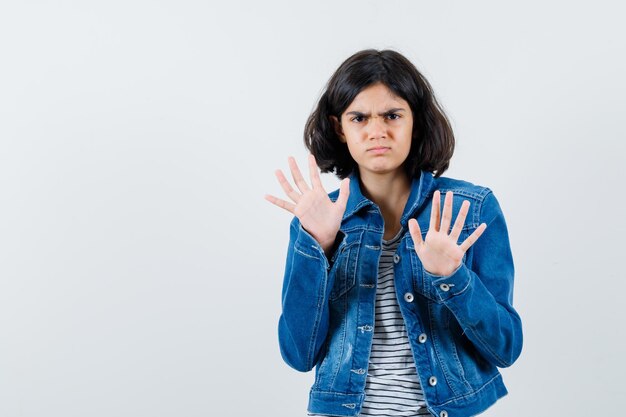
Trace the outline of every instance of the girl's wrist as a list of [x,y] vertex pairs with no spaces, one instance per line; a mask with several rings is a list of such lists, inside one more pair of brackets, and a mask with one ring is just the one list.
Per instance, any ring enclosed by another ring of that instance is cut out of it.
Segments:
[[341,243],[341,239],[339,239],[340,234],[338,231],[333,238],[325,240],[324,243],[320,243],[321,247],[326,255],[329,259],[336,249],[337,246]]
[[336,238],[336,236],[331,239],[325,239],[324,241],[320,242],[320,245],[325,253],[329,253],[328,252],[334,245]]

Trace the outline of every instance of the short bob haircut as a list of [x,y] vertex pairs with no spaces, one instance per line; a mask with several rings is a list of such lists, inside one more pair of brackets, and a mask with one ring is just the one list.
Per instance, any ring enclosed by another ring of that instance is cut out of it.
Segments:
[[305,146],[314,156],[322,172],[332,172],[341,179],[348,177],[355,170],[358,174],[357,164],[350,155],[347,145],[340,141],[330,116],[335,116],[341,122],[341,116],[357,95],[364,89],[376,83],[382,83],[409,104],[413,117],[413,127],[411,147],[404,165],[405,170],[409,178],[419,178],[421,169],[432,173],[438,178],[448,167],[454,151],[455,139],[448,119],[436,100],[430,84],[409,60],[399,53],[391,50],[366,49],[356,53],[343,62],[330,79],[316,107],[307,120],[304,133]]

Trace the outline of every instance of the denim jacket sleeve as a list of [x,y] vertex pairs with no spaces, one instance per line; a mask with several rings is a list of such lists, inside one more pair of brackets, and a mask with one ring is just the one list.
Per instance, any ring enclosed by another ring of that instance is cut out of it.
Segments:
[[[328,300],[332,285],[329,281],[330,264],[321,246],[303,227],[295,216],[290,226],[290,235],[282,293],[282,313],[279,319],[278,330],[280,351],[283,358],[288,365],[299,371],[305,372],[311,370],[318,361],[320,352],[328,332],[329,314]],[[343,232],[339,232],[339,237],[343,236]]]
[[487,223],[487,228],[469,250],[473,252],[458,269],[449,276],[437,276],[424,272],[431,284],[435,298],[445,305],[453,313],[466,335],[484,357],[494,365],[502,368],[510,366],[520,355],[522,346],[522,329],[520,317],[512,306],[513,296],[514,267],[505,220],[499,204],[490,190],[483,200],[480,212],[480,223]]

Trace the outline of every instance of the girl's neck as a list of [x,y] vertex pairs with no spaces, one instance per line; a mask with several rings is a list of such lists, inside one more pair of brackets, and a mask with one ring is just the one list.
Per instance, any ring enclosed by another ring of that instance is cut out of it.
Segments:
[[384,239],[387,240],[395,236],[400,229],[400,220],[410,193],[411,180],[401,168],[395,172],[386,174],[374,174],[363,172],[360,173],[360,178],[363,194],[372,201],[379,207],[385,223],[385,228]]

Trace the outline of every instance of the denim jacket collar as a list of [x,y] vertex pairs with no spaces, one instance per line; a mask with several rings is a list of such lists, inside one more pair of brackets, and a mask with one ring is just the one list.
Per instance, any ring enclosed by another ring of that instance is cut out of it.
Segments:
[[[407,227],[408,220],[413,217],[417,211],[424,203],[434,187],[434,180],[432,172],[421,170],[419,178],[412,178],[411,192],[408,199],[402,216],[400,222],[403,228]],[[344,215],[344,219],[348,218],[363,208],[375,204],[364,195],[361,190],[359,176],[357,172],[353,172],[350,176],[350,193],[346,208]]]

